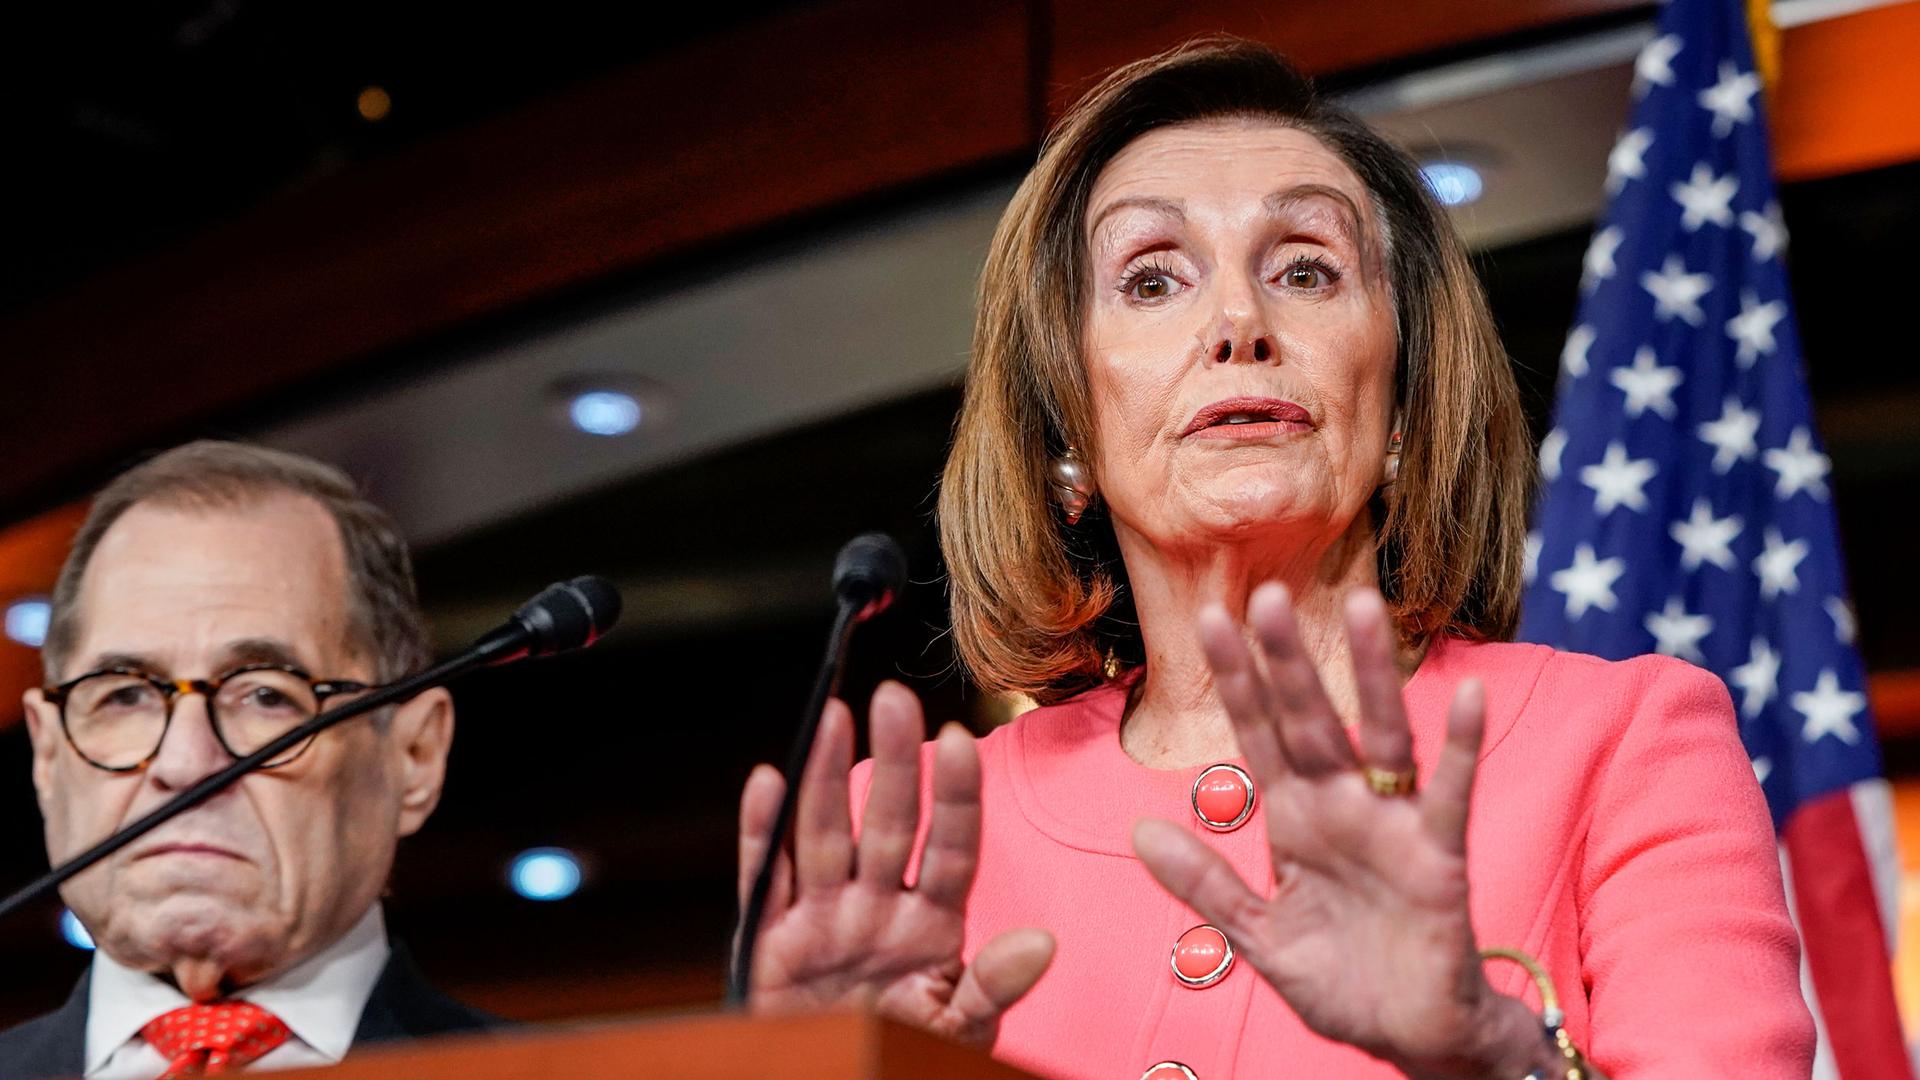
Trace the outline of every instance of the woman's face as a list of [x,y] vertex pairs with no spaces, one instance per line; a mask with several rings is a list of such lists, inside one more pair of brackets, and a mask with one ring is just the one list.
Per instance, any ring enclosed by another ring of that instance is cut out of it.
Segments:
[[1098,485],[1118,529],[1165,548],[1271,536],[1300,548],[1328,545],[1354,523],[1381,482],[1390,429],[1397,334],[1379,226],[1367,188],[1344,162],[1314,136],[1271,121],[1193,123],[1155,130],[1128,144],[1098,176],[1088,204],[1090,293],[1083,340],[1095,427],[1092,451]]

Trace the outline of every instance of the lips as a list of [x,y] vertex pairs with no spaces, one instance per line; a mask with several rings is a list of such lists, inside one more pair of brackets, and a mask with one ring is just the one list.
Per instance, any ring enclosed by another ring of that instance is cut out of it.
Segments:
[[1269,434],[1276,430],[1275,425],[1311,428],[1313,424],[1310,414],[1303,407],[1280,398],[1241,396],[1214,402],[1197,411],[1181,434],[1188,436],[1215,429],[1223,429],[1220,434],[1237,434],[1232,428],[1250,428],[1245,435]]
[[241,855],[231,849],[209,843],[193,842],[168,842],[155,845],[139,852],[134,857],[134,862],[155,856],[174,854],[190,854],[216,856],[237,859],[242,859]]

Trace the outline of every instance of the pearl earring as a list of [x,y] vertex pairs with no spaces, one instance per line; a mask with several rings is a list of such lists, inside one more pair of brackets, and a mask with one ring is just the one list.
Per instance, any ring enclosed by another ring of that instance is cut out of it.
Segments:
[[1075,447],[1069,445],[1063,455],[1051,459],[1049,466],[1049,488],[1052,499],[1061,507],[1068,525],[1076,525],[1092,503],[1096,490],[1090,470],[1079,456]]
[[1397,480],[1400,467],[1403,438],[1402,432],[1396,429],[1391,434],[1384,464],[1382,487],[1393,485]]

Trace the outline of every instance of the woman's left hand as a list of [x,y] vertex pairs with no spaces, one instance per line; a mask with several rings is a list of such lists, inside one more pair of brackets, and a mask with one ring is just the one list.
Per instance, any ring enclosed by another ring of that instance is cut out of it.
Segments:
[[1330,704],[1303,643],[1284,587],[1269,583],[1250,597],[1247,622],[1263,656],[1257,663],[1239,626],[1217,605],[1202,613],[1200,631],[1219,694],[1263,803],[1275,879],[1269,896],[1248,886],[1224,858],[1189,831],[1166,821],[1145,820],[1134,831],[1135,850],[1161,884],[1225,933],[1237,954],[1270,981],[1309,1027],[1323,1036],[1357,1046],[1417,1076],[1523,1076],[1533,1067],[1552,1064],[1537,1018],[1517,999],[1496,993],[1483,974],[1469,915],[1465,837],[1469,800],[1483,727],[1483,689],[1474,680],[1461,684],[1449,711],[1446,741],[1425,788],[1402,797],[1374,793],[1362,768],[1411,773],[1413,758],[1392,629],[1378,592],[1357,589],[1345,603],[1358,700],[1357,750]]

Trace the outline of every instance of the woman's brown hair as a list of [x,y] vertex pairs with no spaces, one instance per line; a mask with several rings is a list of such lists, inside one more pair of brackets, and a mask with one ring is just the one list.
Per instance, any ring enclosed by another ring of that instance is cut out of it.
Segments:
[[1352,169],[1373,195],[1398,323],[1396,394],[1406,439],[1397,485],[1373,501],[1380,583],[1402,639],[1415,643],[1441,633],[1484,639],[1510,638],[1517,623],[1532,453],[1513,375],[1463,245],[1410,159],[1353,115],[1319,96],[1309,80],[1265,46],[1237,39],[1208,39],[1117,69],[1090,91],[1060,120],[1000,221],[983,272],[967,386],[940,492],[941,543],[949,574],[955,642],[960,658],[981,687],[1057,701],[1145,658],[1111,524],[1097,510],[1070,528],[1047,499],[1048,457],[1094,444],[1081,341],[1087,291],[1085,219],[1090,190],[1103,167],[1127,144],[1155,128],[1236,117],[1271,120],[1314,135]]

